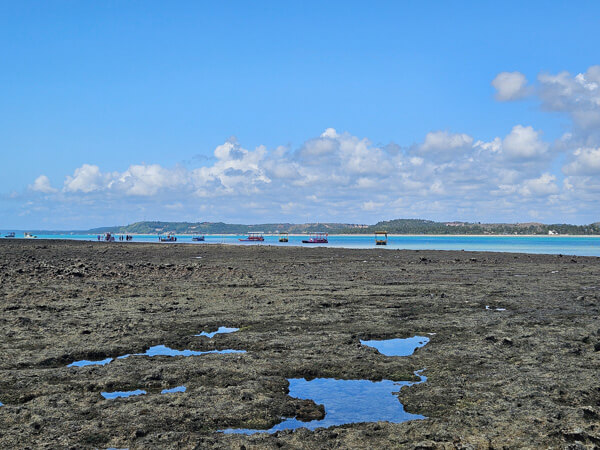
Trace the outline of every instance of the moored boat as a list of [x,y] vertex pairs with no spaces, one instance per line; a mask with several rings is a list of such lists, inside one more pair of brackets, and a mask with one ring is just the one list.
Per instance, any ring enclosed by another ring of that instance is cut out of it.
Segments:
[[173,235],[169,233],[165,236],[159,236],[159,241],[162,242],[176,242],[177,240],[177,238]]
[[287,233],[281,233],[280,232],[278,241],[284,243],[290,242],[289,241],[289,234]]
[[33,233],[25,232],[24,234],[24,238],[29,239],[33,239],[38,237],[32,234]]
[[192,241],[200,242],[205,241],[205,236],[193,236],[192,239]]
[[7,238],[15,238],[15,232],[11,232],[7,233],[4,237]]
[[260,242],[264,241],[264,239],[263,232],[249,232],[247,238],[244,239],[240,238],[237,240],[244,242]]
[[378,245],[387,245],[388,239],[387,232],[385,231],[376,231],[375,234],[375,244]]
[[328,243],[328,233],[320,232],[316,232],[318,233],[312,233],[309,238],[310,239],[304,240],[302,240],[302,243],[311,244],[319,244]]

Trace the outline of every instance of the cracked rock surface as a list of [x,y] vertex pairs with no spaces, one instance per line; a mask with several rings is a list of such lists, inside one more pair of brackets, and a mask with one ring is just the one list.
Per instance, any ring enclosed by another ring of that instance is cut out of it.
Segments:
[[[600,258],[447,251],[412,251],[216,245],[117,243],[37,240],[0,240],[0,403],[0,448],[421,448],[598,448],[600,442]],[[402,389],[398,395],[406,410],[428,419],[402,423],[362,423],[317,430],[282,431],[274,434],[226,435],[217,431],[226,428],[269,428],[286,417],[315,421],[323,416],[322,405],[289,397],[287,378],[315,378],[417,380],[413,372],[424,368],[427,382]],[[102,366],[66,367],[75,360],[98,360],[142,352],[154,345],[199,351],[238,349],[248,353],[216,354],[189,357],[131,356]],[[430,342],[408,357],[388,357],[360,344],[359,339],[405,338],[416,335],[429,336]],[[100,392],[146,390],[146,395],[105,401]],[[215,331],[219,326],[238,327],[239,331],[209,338],[193,336],[202,331]],[[187,392],[162,395],[161,390],[184,385]]]

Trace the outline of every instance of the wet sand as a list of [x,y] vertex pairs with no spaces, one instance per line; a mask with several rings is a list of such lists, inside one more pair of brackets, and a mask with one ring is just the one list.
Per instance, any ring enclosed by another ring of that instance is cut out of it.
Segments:
[[[600,443],[600,258],[446,251],[355,250],[331,248],[113,243],[35,240],[0,240],[0,403],[0,448],[8,448],[406,448],[513,448],[517,447],[592,448]],[[268,429],[285,417],[321,419],[324,411],[318,404],[289,397],[287,378],[316,378],[418,380],[413,371],[423,369],[428,381],[402,389],[398,396],[408,413],[425,415],[428,419],[402,423],[362,423],[312,431],[300,430],[248,436],[217,433],[226,428]],[[155,345],[198,351],[237,349],[248,353],[210,354],[190,357],[134,356],[101,366],[66,367],[75,360],[100,360],[144,351]],[[429,336],[431,341],[409,357],[387,357],[360,343],[360,339],[404,338],[416,335]],[[100,393],[141,390],[148,394],[106,401]],[[239,331],[210,338],[193,336],[203,331],[215,331],[219,326],[238,327]],[[187,392],[164,395],[160,391],[184,385]]]

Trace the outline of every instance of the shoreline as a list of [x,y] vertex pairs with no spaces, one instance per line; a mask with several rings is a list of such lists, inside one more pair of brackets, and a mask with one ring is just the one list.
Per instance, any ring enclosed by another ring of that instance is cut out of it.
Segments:
[[[589,235],[579,234],[560,234],[556,235],[542,234],[388,234],[388,237],[515,237],[537,237],[560,238],[568,237],[569,238],[600,238],[600,234],[593,234]],[[174,233],[173,236],[180,236],[191,237],[200,235],[203,236],[213,236],[218,237],[222,236],[229,237],[245,236],[249,233],[231,234],[222,233],[216,234],[207,234],[197,233],[193,234],[183,233]],[[328,234],[329,237],[369,237],[374,238],[374,234]],[[105,233],[99,234],[95,233],[91,234],[65,234],[46,234],[41,236],[101,236]],[[165,234],[143,234],[121,233],[110,233],[116,236],[124,235],[137,236],[158,237]],[[289,237],[306,237],[314,233],[289,233]],[[279,237],[278,233],[264,233],[264,237]],[[6,238],[0,235],[0,239],[24,239],[21,235],[14,238]],[[1,231],[0,233],[5,233],[5,231]]]
[[[420,235],[388,235],[389,239],[388,245],[376,245],[370,236],[357,239],[350,235],[330,235],[329,243],[315,244],[302,243],[299,239],[306,235],[290,235],[293,239],[284,243],[277,241],[277,236],[267,235],[265,241],[255,242],[239,241],[234,238],[243,235],[205,235],[206,241],[195,242],[188,238],[189,235],[175,235],[180,238],[174,242],[160,242],[155,236],[139,235],[131,241],[117,240],[110,242],[95,239],[97,235],[75,235],[76,237],[66,235],[42,236],[34,239],[18,238],[3,238],[0,242],[20,241],[47,242],[63,241],[111,244],[149,244],[162,246],[177,245],[198,247],[219,245],[248,247],[317,248],[396,251],[400,250],[421,251],[466,251],[492,253],[563,255],[576,255],[600,258],[600,247],[596,245],[600,239],[583,240],[586,236],[555,236],[540,236],[477,236],[469,235],[460,237],[443,235],[424,237]],[[514,237],[521,239],[510,239]]]

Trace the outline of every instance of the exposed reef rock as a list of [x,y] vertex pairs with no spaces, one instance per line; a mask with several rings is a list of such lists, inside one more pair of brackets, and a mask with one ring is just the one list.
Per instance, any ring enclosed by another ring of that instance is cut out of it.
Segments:
[[[490,253],[239,246],[0,240],[0,403],[0,448],[8,448],[356,448],[591,448],[600,445],[600,346],[600,258]],[[407,412],[424,415],[428,419],[401,423],[360,423],[326,429],[283,431],[274,434],[226,435],[217,431],[228,428],[268,429],[286,417],[315,421],[323,416],[322,405],[289,397],[287,378],[313,378],[419,380],[412,372],[423,368],[428,381],[401,389],[398,395]],[[239,349],[248,353],[210,354],[189,357],[131,356],[102,366],[66,367],[76,360],[99,360],[138,353],[157,345],[200,351]],[[408,357],[386,357],[359,340],[401,338],[428,335],[430,342]],[[146,395],[105,401],[100,392],[130,391],[145,390]],[[236,332],[207,338],[193,335],[222,326],[241,328]],[[186,392],[161,396],[162,390],[185,385]]]

